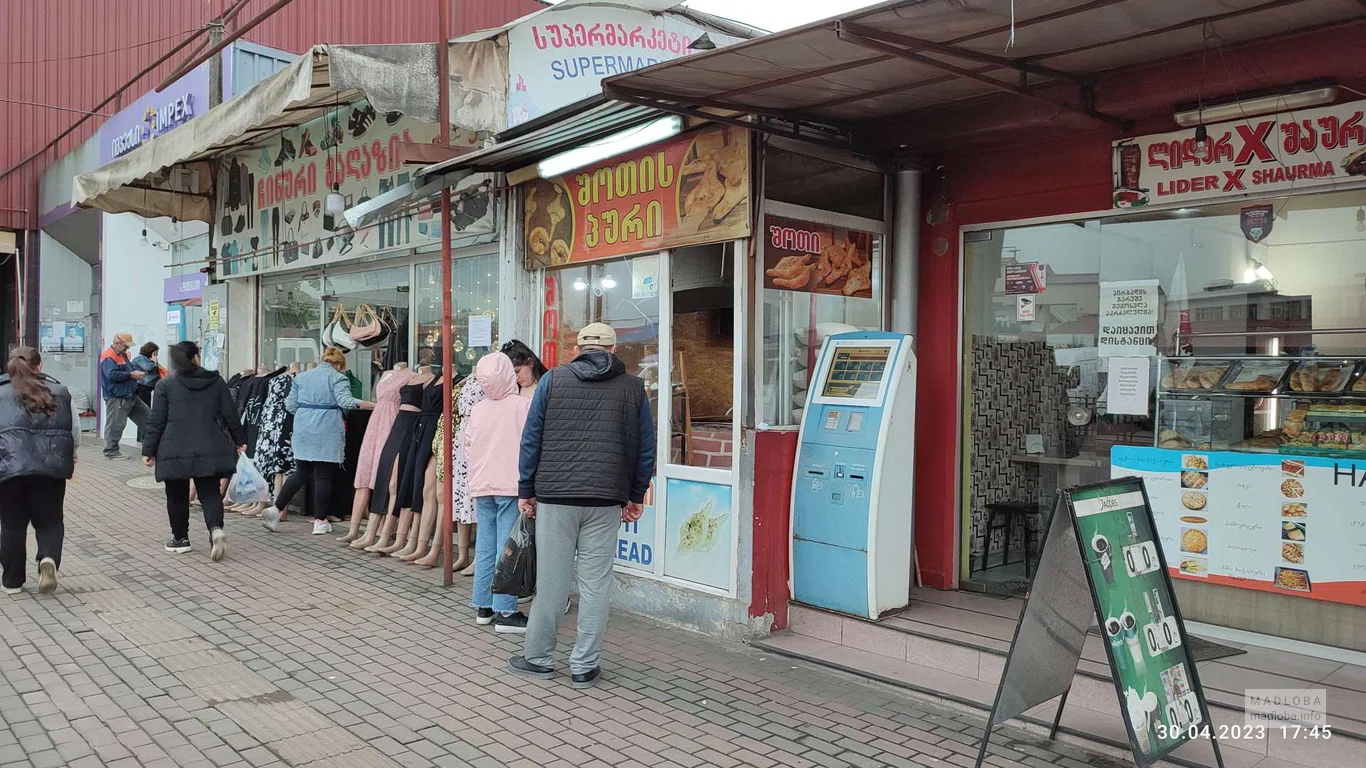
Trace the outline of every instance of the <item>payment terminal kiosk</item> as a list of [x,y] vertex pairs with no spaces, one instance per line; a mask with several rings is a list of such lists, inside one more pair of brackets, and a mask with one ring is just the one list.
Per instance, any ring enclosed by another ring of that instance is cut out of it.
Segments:
[[882,332],[850,332],[827,337],[807,393],[794,475],[791,558],[792,594],[797,602],[873,620],[908,605],[913,552],[913,461],[916,370],[910,335]]

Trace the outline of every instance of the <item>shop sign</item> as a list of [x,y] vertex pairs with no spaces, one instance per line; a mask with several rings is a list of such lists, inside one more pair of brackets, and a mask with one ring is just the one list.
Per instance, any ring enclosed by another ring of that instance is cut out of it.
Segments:
[[1036,300],[1034,294],[1022,294],[1017,295],[1016,322],[1032,322],[1036,320],[1037,311]]
[[157,137],[165,134],[191,120],[208,107],[209,67],[207,61],[188,73],[161,93],[150,92],[109,118],[99,129],[101,164],[107,163],[130,152]]
[[1264,205],[1246,206],[1240,210],[1240,227],[1246,238],[1253,243],[1260,243],[1270,235],[1274,224],[1274,209],[1272,205],[1266,204]]
[[871,279],[873,234],[849,229],[767,214],[764,218],[764,284],[765,288],[859,298],[872,298],[872,283]]
[[[232,154],[219,161],[214,234],[223,276],[241,276],[315,267],[381,253],[437,245],[441,242],[440,203],[434,197],[354,231],[342,216],[325,212],[326,197],[336,183],[348,209],[412,181],[413,167],[403,158],[403,143],[430,143],[437,138],[437,125],[415,121],[396,112],[379,114],[364,99],[302,125],[273,135],[263,143]],[[489,176],[475,175],[456,186],[451,225],[456,248],[494,233],[494,203],[487,191],[493,186]],[[476,146],[477,138],[457,131],[452,140],[461,146]]]
[[578,7],[558,8],[544,12],[528,23],[514,25],[507,31],[509,72],[508,126],[515,126],[601,92],[601,80],[694,53],[689,46],[705,32],[717,47],[739,42],[739,38],[707,31],[672,13],[656,14],[634,9],[586,4]]
[[747,237],[750,233],[748,132],[730,126],[711,126],[550,179],[538,179],[523,185],[523,228],[527,269],[538,269]]
[[1133,446],[1117,446],[1112,449],[1112,473],[1142,477],[1151,495],[1162,548],[1172,576],[1227,586],[1366,607],[1366,530],[1358,513],[1366,502],[1366,461],[1329,457],[1173,450]]
[[731,486],[670,478],[667,482],[667,503],[664,574],[668,576],[721,589],[730,589],[733,564],[732,528],[734,524]]
[[1038,294],[1046,292],[1046,266],[1037,262],[1023,263],[1009,264],[1005,266],[1004,278],[1005,284],[1005,295]]
[[1158,329],[1160,285],[1158,280],[1140,280],[1134,281],[1102,282],[1099,286],[1099,324],[1098,353],[1100,357],[1150,357],[1156,355],[1155,341]]
[[163,299],[165,303],[172,304],[200,300],[204,288],[208,283],[208,276],[200,271],[189,274],[165,278],[163,284]]
[[652,481],[643,504],[643,512],[641,518],[634,522],[623,522],[620,530],[615,558],[616,564],[623,567],[653,572],[655,568],[656,516],[656,508],[654,496],[654,481]]
[[1193,129],[1118,141],[1113,146],[1115,189],[1112,202],[1114,208],[1130,208],[1153,204],[1179,203],[1236,195],[1256,194],[1366,180],[1366,100],[1316,109],[1256,117],[1207,126],[1207,145],[1202,152],[1196,145]]

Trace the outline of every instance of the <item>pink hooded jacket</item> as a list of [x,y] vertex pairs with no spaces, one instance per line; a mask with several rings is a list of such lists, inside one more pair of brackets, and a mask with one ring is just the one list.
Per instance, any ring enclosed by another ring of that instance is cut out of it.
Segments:
[[475,405],[463,426],[464,446],[468,461],[470,497],[500,496],[516,497],[518,493],[520,441],[531,402],[520,396],[514,368],[510,359],[500,351],[484,356],[477,365],[475,374],[486,395],[484,400]]

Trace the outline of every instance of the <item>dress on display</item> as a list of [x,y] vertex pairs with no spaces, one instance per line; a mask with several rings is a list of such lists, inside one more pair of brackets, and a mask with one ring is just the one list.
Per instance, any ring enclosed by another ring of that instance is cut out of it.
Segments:
[[288,370],[282,367],[263,375],[257,376],[242,385],[239,391],[238,405],[241,410],[241,418],[247,438],[248,455],[254,459],[260,431],[265,401],[269,391],[270,383]]
[[399,480],[399,490],[395,509],[409,508],[416,512],[422,511],[427,466],[433,455],[433,439],[442,415],[444,386],[438,377],[426,387],[423,393],[421,417],[414,430],[411,443],[405,456]]
[[292,472],[295,464],[292,446],[293,416],[285,405],[295,374],[290,373],[281,375],[270,381],[264,401],[255,448],[254,460],[258,469],[266,478]]
[[475,405],[484,400],[486,396],[483,388],[476,377],[471,376],[467,380],[457,401],[455,410],[459,417],[454,442],[455,447],[453,452],[454,472],[452,479],[452,503],[451,507],[454,521],[460,523],[476,523],[475,503],[473,497],[469,496],[469,483],[468,458],[463,448],[464,440],[464,425]]
[[[370,510],[372,514],[386,514],[389,510],[389,480],[396,466],[400,469],[400,479],[404,460],[412,441],[413,434],[421,418],[420,411],[399,410],[379,456],[374,492],[372,496]],[[406,406],[421,407],[423,399],[423,384],[403,384],[399,390],[400,404]],[[395,505],[392,512],[396,513],[402,508]],[[401,486],[398,495],[402,495]]]
[[376,407],[370,416],[356,466],[354,483],[356,488],[374,489],[380,455],[399,411],[400,401],[400,391],[409,376],[392,370],[379,380],[375,397]]

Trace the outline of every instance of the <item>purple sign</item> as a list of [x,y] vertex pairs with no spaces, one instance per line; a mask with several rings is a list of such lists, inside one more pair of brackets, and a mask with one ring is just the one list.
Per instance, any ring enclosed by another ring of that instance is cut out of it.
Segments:
[[105,164],[170,131],[208,110],[209,65],[206,61],[160,93],[150,92],[135,101],[107,120],[100,128],[99,135],[101,164]]
[[201,300],[203,290],[208,284],[207,274],[200,272],[195,272],[186,275],[164,278],[163,291],[164,302],[169,304]]

